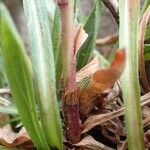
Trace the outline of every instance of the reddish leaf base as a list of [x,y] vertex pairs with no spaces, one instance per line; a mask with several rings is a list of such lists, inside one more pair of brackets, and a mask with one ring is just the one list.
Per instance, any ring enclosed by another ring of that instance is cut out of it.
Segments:
[[66,136],[71,143],[74,144],[80,141],[81,131],[82,131],[80,122],[79,109],[79,105],[77,99],[75,98],[76,96],[77,95],[73,92],[68,93],[70,94],[66,94],[63,100],[63,113],[64,119],[66,126],[66,132],[67,136]]
[[80,140],[81,130],[82,132],[81,126],[79,120],[80,120],[79,115],[79,108],[78,104],[74,105],[66,105],[65,108],[65,117],[66,115],[65,119],[67,122],[66,121],[67,131],[67,136],[69,141],[73,144],[79,142]]

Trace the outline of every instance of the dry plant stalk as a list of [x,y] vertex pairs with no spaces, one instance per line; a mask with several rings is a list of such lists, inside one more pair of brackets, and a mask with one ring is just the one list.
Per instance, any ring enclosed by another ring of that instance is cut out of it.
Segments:
[[114,60],[109,67],[105,69],[101,69],[95,72],[90,78],[89,80],[84,83],[81,82],[79,85],[78,92],[78,97],[80,105],[80,113],[82,117],[86,117],[89,112],[93,109],[94,105],[94,101],[97,97],[97,95],[103,92],[112,86],[120,76],[122,73],[124,69],[125,63],[125,50],[123,49],[121,50],[117,50]]
[[119,12],[118,1],[116,0],[102,0],[102,1],[107,8],[109,9],[113,16],[117,24],[119,25]]
[[112,35],[99,39],[97,39],[96,44],[96,46],[100,47],[101,46],[107,45],[114,44],[119,40],[119,36],[117,33],[116,35]]

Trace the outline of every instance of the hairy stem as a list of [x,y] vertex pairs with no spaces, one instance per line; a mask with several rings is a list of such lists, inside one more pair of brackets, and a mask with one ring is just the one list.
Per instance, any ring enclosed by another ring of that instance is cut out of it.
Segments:
[[74,28],[73,20],[74,12],[74,0],[58,0],[57,3],[59,7],[61,16],[62,29],[61,38],[62,39],[61,46],[62,51],[63,75],[63,91],[64,89],[63,98],[63,114],[66,126],[67,126],[67,136],[69,140],[73,143],[77,143],[79,141],[81,132],[79,120],[79,106],[77,97],[77,93],[76,74],[76,65],[74,45],[74,34],[73,36]]
[[61,37],[62,41],[61,46],[62,51],[63,71],[63,88],[67,90],[71,90],[75,89],[76,85],[75,78],[75,74],[74,70],[75,68],[74,53],[73,36],[73,32],[74,28],[73,23],[74,5],[74,1],[72,0],[58,0],[58,2],[57,3],[60,9],[61,18],[62,26],[62,30]]

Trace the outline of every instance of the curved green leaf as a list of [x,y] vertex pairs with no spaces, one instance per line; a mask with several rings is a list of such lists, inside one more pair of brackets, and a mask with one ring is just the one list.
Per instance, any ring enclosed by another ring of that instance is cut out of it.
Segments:
[[8,12],[2,3],[1,1],[0,3],[0,9],[1,19],[0,17],[1,22],[0,29],[1,33],[0,36],[2,49],[2,53],[6,67],[6,70],[8,79],[16,105],[23,123],[27,130],[34,143],[37,147],[39,149],[48,149],[46,142],[42,133],[40,125],[38,120],[38,116],[36,110],[35,94],[34,89],[32,78],[32,72],[29,60],[25,52],[25,49],[22,42],[10,17]]
[[44,133],[44,134],[49,145],[50,146],[55,148],[62,149],[62,135],[61,122],[59,114],[59,110],[57,102],[56,94],[55,73],[55,69],[53,51],[52,42],[51,38],[50,25],[47,8],[46,6],[47,2],[47,0],[23,0],[24,8],[26,15],[26,16],[28,23],[29,45],[30,46],[32,62],[34,77],[36,92],[39,108],[41,123]]

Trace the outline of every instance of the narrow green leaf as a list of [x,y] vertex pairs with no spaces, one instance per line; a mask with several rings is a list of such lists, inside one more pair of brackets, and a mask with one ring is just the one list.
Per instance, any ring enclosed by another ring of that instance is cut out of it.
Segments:
[[20,150],[16,148],[7,148],[3,146],[0,146],[0,150]]
[[141,11],[141,14],[142,16],[150,4],[150,0],[145,0],[144,4]]
[[7,80],[5,68],[2,56],[2,52],[1,47],[0,45],[0,88],[4,87],[7,82]]
[[145,40],[150,39],[150,23],[147,27],[145,35]]
[[56,70],[56,89],[58,90],[57,93],[59,93],[59,91],[61,80],[60,82],[62,71],[62,67],[61,56],[62,58],[61,53],[61,47],[60,49],[61,41],[61,21],[60,12],[58,7],[57,5],[55,12],[53,25],[52,36],[53,49],[54,53],[55,66]]
[[150,60],[150,44],[145,44],[144,47],[144,58],[146,61]]
[[100,0],[96,0],[96,1],[92,10],[87,20],[85,26],[84,24],[84,28],[86,32],[88,35],[88,37],[84,44],[82,45],[77,54],[77,70],[79,70],[87,64],[89,60],[91,53],[95,48],[96,38],[97,38],[98,30],[100,22],[101,8],[101,2]]
[[113,61],[116,49],[119,47],[119,42],[118,42],[114,44],[111,51],[110,52],[109,56],[107,58],[109,62],[112,62]]
[[120,0],[119,2],[120,8],[119,6],[120,20],[120,33],[119,44],[120,48],[125,48],[126,50],[126,67],[121,79],[121,84],[123,95],[124,102],[125,106],[125,114],[126,126],[128,145],[128,149],[131,150],[144,150],[143,130],[141,116],[140,94],[140,89],[138,71],[138,52],[137,41],[139,28],[138,23],[139,25],[140,7],[140,0],[133,1],[129,0]]
[[1,33],[0,36],[3,56],[5,65],[6,65],[6,70],[8,79],[16,105],[23,123],[37,148],[38,150],[43,149],[47,150],[48,148],[43,136],[40,125],[38,119],[38,117],[36,109],[35,94],[34,89],[32,78],[32,72],[29,60],[25,52],[25,49],[11,18],[10,18],[9,14],[4,5],[0,1],[0,11],[1,17],[0,15],[1,24],[0,29]]
[[50,28],[49,26],[50,24],[48,16],[48,13],[46,5],[46,0],[23,0],[24,8],[26,15],[28,23],[29,44],[30,46],[32,62],[36,92],[39,107],[41,123],[45,136],[49,145],[50,146],[58,149],[62,149],[62,135],[61,122],[59,114],[59,110],[57,102],[56,94],[55,73],[55,69],[53,51]]

